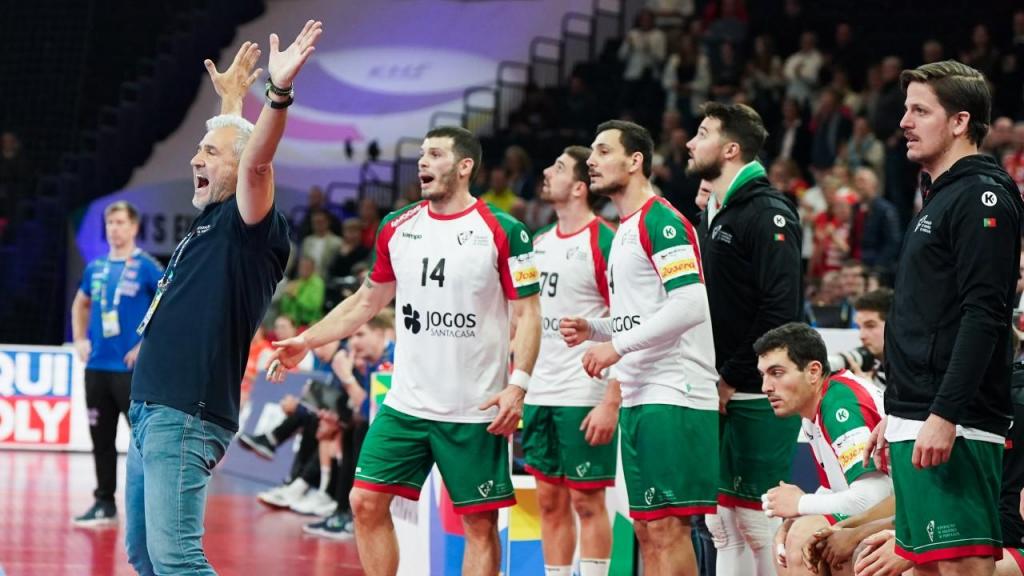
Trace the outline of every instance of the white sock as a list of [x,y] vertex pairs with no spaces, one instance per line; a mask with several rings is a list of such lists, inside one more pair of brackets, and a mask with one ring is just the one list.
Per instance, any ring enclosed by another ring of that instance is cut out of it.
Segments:
[[331,467],[320,467],[320,478],[319,491],[325,493],[327,492],[328,486],[330,479]]
[[545,576],[572,576],[572,566],[553,566],[545,564],[544,566],[545,572]]
[[608,576],[609,568],[609,559],[595,559],[585,558],[580,560],[580,576]]
[[750,575],[755,574],[755,563],[752,555],[744,540],[737,524],[737,518],[733,509],[719,506],[717,510],[717,514],[705,516],[705,521],[716,549],[716,572],[717,576]]
[[751,573],[760,576],[775,576],[777,572],[775,566],[774,536],[781,524],[781,519],[767,517],[762,511],[743,508],[736,508],[735,512],[737,516],[739,529],[742,534],[747,546],[752,552],[755,570]]

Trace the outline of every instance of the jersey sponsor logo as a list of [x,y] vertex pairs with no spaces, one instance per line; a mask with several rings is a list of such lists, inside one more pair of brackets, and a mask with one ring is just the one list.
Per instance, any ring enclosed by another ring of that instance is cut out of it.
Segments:
[[[544,317],[542,320],[542,332],[552,332],[559,335],[560,318],[548,317]],[[547,336],[545,333],[545,337]]]
[[845,408],[840,408],[836,411],[835,416],[836,420],[841,423],[846,422],[849,418],[849,411]]
[[422,204],[410,209],[402,214],[391,222],[391,227],[396,228],[422,210]]
[[663,236],[667,239],[672,239],[676,237],[677,233],[676,229],[671,225],[667,225],[662,229]]
[[203,225],[196,227],[195,234],[197,237],[204,234],[212,229],[213,225],[207,224],[208,225]]
[[485,235],[476,234],[474,230],[467,230],[457,234],[456,238],[457,242],[460,246],[487,246],[491,240]]
[[612,328],[615,333],[628,331],[641,324],[640,315],[633,315],[631,316],[616,316],[612,317]]
[[649,487],[644,493],[644,499],[646,504],[649,505],[653,504],[654,497],[656,493],[656,489],[653,487]]
[[718,241],[722,242],[726,244],[731,244],[733,239],[732,234],[728,232],[723,230],[721,223],[712,229],[712,239]]
[[537,283],[540,277],[540,274],[534,262],[533,253],[531,252],[508,258],[508,263],[514,287],[519,288]]
[[403,231],[400,237],[412,240],[419,240],[423,238],[422,234],[415,234]]
[[530,241],[529,234],[525,231],[527,230],[521,230],[520,232],[520,236],[521,240],[525,243],[527,243]]
[[589,471],[591,467],[591,462],[587,461],[576,465],[575,469],[579,477],[585,477]]
[[985,191],[981,196],[981,200],[982,204],[988,207],[994,207],[997,203],[997,197],[995,193],[991,191]]
[[457,241],[460,246],[465,244],[472,238],[474,231],[472,230],[466,230],[468,231],[459,232],[457,235]]
[[786,221],[783,215],[778,214],[773,217],[773,222],[777,227],[782,228],[786,225]]
[[654,266],[663,282],[669,281],[682,276],[698,272],[697,262],[694,250],[691,245],[669,247],[653,255]]
[[860,426],[844,433],[834,440],[831,445],[840,466],[844,473],[848,471],[859,462],[861,462],[870,437],[870,430],[865,426]]
[[930,542],[934,542],[935,532],[935,520],[930,520],[926,526],[926,532],[929,538]]
[[475,337],[474,329],[477,325],[477,315],[472,313],[431,311],[426,309],[422,314],[410,304],[405,304],[402,308],[405,328],[413,334],[418,334],[422,331],[432,336],[462,338]]

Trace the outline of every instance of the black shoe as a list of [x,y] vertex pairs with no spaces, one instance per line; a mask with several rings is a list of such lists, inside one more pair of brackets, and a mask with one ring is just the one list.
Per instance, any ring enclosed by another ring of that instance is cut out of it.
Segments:
[[117,525],[117,512],[116,505],[112,502],[101,501],[97,500],[91,508],[85,513],[73,519],[73,524],[82,527],[96,527],[113,525]]
[[303,527],[303,531],[308,534],[322,537],[334,540],[344,540],[351,539],[354,535],[353,523],[351,514],[347,513],[337,513],[319,522],[308,524]]
[[267,460],[273,460],[275,455],[275,446],[266,435],[252,436],[243,433],[239,435],[238,439],[242,447],[253,452],[258,456]]

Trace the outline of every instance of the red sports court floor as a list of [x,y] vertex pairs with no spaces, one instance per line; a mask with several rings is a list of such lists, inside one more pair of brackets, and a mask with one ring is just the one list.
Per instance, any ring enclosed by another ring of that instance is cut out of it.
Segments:
[[[69,520],[91,506],[95,481],[91,454],[0,451],[0,576],[127,576],[135,574],[127,562],[123,544],[123,520],[115,529],[83,529],[74,527]],[[303,524],[312,520],[289,512],[268,509],[257,502],[254,495],[267,487],[217,471],[211,483],[206,519],[205,550],[214,567],[221,576],[252,576],[294,574],[313,576],[362,576],[354,541],[335,542],[305,535],[300,531]],[[123,514],[124,457],[120,461],[118,495],[119,514]]]

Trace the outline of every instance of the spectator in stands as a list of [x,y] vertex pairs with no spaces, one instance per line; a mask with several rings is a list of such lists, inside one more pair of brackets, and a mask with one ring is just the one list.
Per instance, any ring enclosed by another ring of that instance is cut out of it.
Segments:
[[503,166],[491,168],[489,182],[489,188],[480,198],[485,201],[492,204],[501,210],[507,212],[511,212],[517,205],[521,203],[521,199],[513,192],[509,185],[507,171]]
[[341,239],[329,230],[329,219],[326,211],[322,209],[316,209],[309,216],[313,233],[303,239],[301,243],[301,255],[312,260],[317,274],[322,278],[326,277],[330,266],[339,251],[341,244]]
[[856,311],[854,321],[858,329],[862,348],[868,352],[874,360],[869,370],[864,371],[864,356],[863,351],[858,352],[862,362],[857,362],[857,358],[848,352],[843,354],[846,368],[852,371],[855,375],[868,379],[883,391],[886,384],[884,369],[884,339],[885,325],[888,312],[892,305],[893,291],[888,288],[881,288],[863,294],[852,302]]
[[854,87],[860,88],[864,79],[864,74],[868,58],[860,43],[854,38],[853,27],[847,22],[840,22],[836,24],[833,41],[829,56],[829,67],[833,74],[841,71],[851,79]]
[[732,42],[724,41],[719,44],[718,58],[711,65],[711,86],[710,91],[713,99],[724,103],[731,103],[741,87],[743,67],[736,54],[736,50]]
[[664,32],[654,27],[654,15],[648,10],[639,10],[633,28],[629,30],[619,49],[619,59],[625,63],[622,79],[623,84],[619,108],[632,110],[638,121],[644,125],[651,125],[658,116],[651,116],[662,108],[663,93],[657,81],[661,76],[663,66],[667,56],[667,46]]
[[280,312],[298,326],[308,326],[322,318],[324,311],[325,283],[317,271],[315,262],[311,257],[304,255],[300,258],[298,269],[298,277],[288,282],[285,289],[285,293],[280,302]]
[[963,63],[976,69],[984,74],[987,79],[999,78],[1000,51],[992,44],[988,27],[984,24],[976,24],[972,30],[971,39],[971,46],[960,54],[959,60]]
[[1006,153],[1010,151],[1013,145],[1013,120],[1005,115],[997,118],[992,122],[991,127],[982,144],[979,151],[990,156],[1000,162],[1001,162]]
[[768,177],[773,187],[783,193],[790,198],[793,203],[799,206],[802,197],[808,186],[801,176],[798,166],[792,159],[780,158],[774,161],[769,168]]
[[695,208],[694,202],[697,194],[699,180],[688,176],[686,172],[689,156],[686,146],[689,136],[683,128],[675,128],[671,133],[667,146],[660,154],[656,155],[653,170],[655,184],[660,188],[663,197],[692,222],[697,222],[698,212]]
[[729,43],[736,44],[744,41],[747,35],[749,17],[744,0],[711,0],[704,8],[702,16],[703,27],[707,32],[708,39],[717,43]]
[[881,77],[883,84],[878,100],[874,115],[871,120],[873,130],[877,138],[885,144],[884,196],[896,206],[900,213],[901,223],[909,220],[913,204],[913,182],[908,181],[907,175],[909,167],[906,157],[906,146],[902,130],[899,125],[904,113],[904,94],[899,84],[899,76],[902,69],[902,62],[897,56],[889,56],[882,60]]
[[839,160],[850,169],[855,170],[862,167],[866,167],[881,173],[884,166],[884,147],[871,130],[870,124],[866,116],[858,115],[853,122],[851,136],[845,145],[844,152]]
[[[362,244],[362,237],[365,225],[361,219],[351,218],[344,221],[342,227],[342,240],[338,255],[333,262],[329,272],[329,278],[338,278],[350,276],[354,265],[368,259],[372,252]],[[418,183],[415,188],[419,189]]]
[[859,199],[855,221],[855,227],[859,228],[860,258],[866,266],[881,270],[886,278],[891,278],[898,258],[902,235],[898,214],[894,205],[880,195],[878,175],[870,168],[858,168],[854,174],[853,188]]
[[601,115],[601,108],[597,98],[583,74],[574,73],[569,80],[567,89],[558,109],[558,124],[563,135],[573,141],[579,141],[589,136]]
[[848,116],[848,111],[841,108],[839,95],[833,88],[826,88],[820,93],[817,111],[811,124],[812,137],[811,152],[811,162],[814,167],[820,169],[830,168],[834,165],[841,148],[848,140],[852,131],[852,125]]
[[781,125],[776,130],[769,132],[769,139],[766,146],[773,159],[786,159],[794,161],[800,167],[806,166],[810,162],[811,142],[811,132],[803,118],[799,102],[792,98],[786,98],[782,104],[782,118]]
[[788,83],[786,92],[786,96],[794,99],[801,104],[808,104],[819,83],[819,74],[824,61],[823,54],[817,49],[817,38],[815,33],[811,31],[804,31],[800,37],[800,50],[792,54],[787,58],[783,67],[783,73]]
[[0,134],[0,219],[12,217],[18,200],[30,197],[35,183],[35,176],[30,162],[23,153],[21,141],[13,132],[8,131]]
[[695,36],[688,34],[682,34],[677,41],[677,49],[668,59],[662,75],[662,83],[667,95],[667,109],[673,109],[679,112],[683,126],[692,129],[696,118],[694,113],[698,106],[705,101],[707,96],[706,85],[698,82],[698,79],[710,79],[709,63]]
[[372,198],[363,198],[359,203],[358,210],[358,214],[364,225],[362,239],[363,243],[368,249],[372,249],[381,220],[380,208]]
[[686,19],[692,17],[696,11],[696,0],[646,0],[645,7],[653,12],[656,16],[665,17]]
[[830,175],[824,179],[822,187],[828,207],[825,212],[819,214],[814,223],[814,249],[811,261],[810,276],[820,279],[826,272],[839,270],[843,261],[848,258],[851,250],[849,244],[852,227],[852,204],[854,199],[848,191],[840,188],[838,179]]
[[1015,124],[1013,130],[1013,145],[1009,152],[1003,156],[1002,163],[1004,168],[1015,181],[1022,193],[1024,193],[1024,121],[1020,121]]
[[303,239],[312,234],[313,230],[312,215],[318,212],[323,212],[326,216],[328,220],[328,227],[331,233],[336,234],[340,233],[340,223],[337,217],[328,210],[328,199],[322,187],[318,186],[313,186],[309,189],[307,204],[301,220],[298,224],[296,231],[298,239]]
[[345,391],[337,408],[331,413],[321,413],[321,422],[342,424],[342,455],[335,495],[338,505],[335,513],[323,521],[305,526],[304,532],[333,539],[351,538],[353,527],[349,493],[353,485],[359,452],[368,430],[370,403],[371,379],[375,373],[390,372],[394,358],[394,341],[391,332],[394,327],[394,316],[388,309],[380,313],[359,329],[348,340],[347,350],[338,350],[332,362],[332,369],[336,384]]
[[933,39],[929,39],[924,42],[922,46],[922,63],[925,64],[937,62],[944,60],[945,58],[943,45],[937,40]]
[[784,0],[781,19],[773,29],[778,46],[780,54],[785,55],[792,54],[798,50],[801,33],[808,28],[808,20],[802,9],[801,0]]
[[753,52],[746,65],[745,89],[752,99],[752,106],[761,112],[767,125],[774,126],[778,120],[778,112],[786,82],[783,73],[782,60],[775,51],[773,38],[767,34],[762,34],[753,39]]
[[[393,206],[393,210],[397,210],[409,204],[421,201],[421,184],[416,180],[405,187],[402,194],[397,198]],[[359,241],[361,244],[361,235],[363,231],[363,226],[360,226],[360,237]],[[344,240],[344,224],[343,222],[342,231]]]
[[105,232],[110,251],[106,256],[90,262],[85,269],[71,309],[71,321],[75,348],[85,366],[85,397],[97,484],[94,494],[95,502],[90,509],[73,520],[76,526],[93,527],[117,524],[117,510],[114,499],[117,483],[117,451],[115,445],[118,422],[121,414],[128,418],[133,370],[141,344],[141,338],[135,330],[145,315],[155,294],[164,269],[154,258],[136,247],[135,242],[139,227],[139,216],[135,207],[123,200],[108,205],[104,211]]
[[505,150],[503,166],[506,172],[508,186],[517,197],[524,200],[532,199],[534,195],[535,180],[532,173],[532,162],[529,155],[523,147],[516,145],[512,145]]
[[[849,304],[852,308],[853,302],[862,296],[866,290],[866,274],[864,265],[858,260],[854,259],[849,259],[844,261],[840,270],[840,280],[842,285],[843,297]],[[854,322],[851,317],[851,324]]]
[[881,67],[878,63],[868,67],[865,74],[865,80],[864,87],[860,94],[860,106],[857,112],[865,116],[868,120],[874,133],[874,127],[873,120],[876,114],[878,101],[880,97],[883,86]]
[[822,328],[849,328],[849,319],[842,316],[842,285],[839,270],[831,270],[818,279],[812,279],[811,294],[805,301],[804,310],[804,321],[813,327]]

